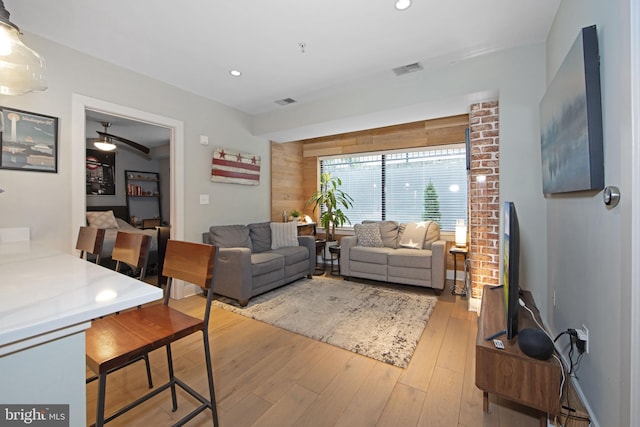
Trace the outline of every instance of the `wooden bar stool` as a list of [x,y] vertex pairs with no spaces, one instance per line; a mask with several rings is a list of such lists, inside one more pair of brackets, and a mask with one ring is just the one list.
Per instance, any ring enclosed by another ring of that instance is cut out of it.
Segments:
[[147,235],[135,233],[130,233],[118,231],[112,254],[112,258],[116,263],[115,270],[119,272],[123,263],[129,265],[135,272],[139,271],[137,278],[140,280],[144,280],[146,273],[148,257],[151,241],[151,237]]
[[80,258],[88,259],[88,255],[94,255],[96,264],[100,264],[100,258],[105,235],[105,230],[100,228],[81,226],[79,232],[75,249],[80,250]]
[[[203,244],[168,240],[163,270],[163,274],[169,278],[165,292],[164,303],[145,306],[137,310],[128,311],[116,316],[110,316],[94,321],[91,328],[86,331],[86,355],[88,367],[99,375],[98,396],[96,425],[101,426],[167,389],[171,389],[173,411],[177,410],[176,384],[199,401],[200,405],[175,424],[182,425],[207,408],[211,409],[213,426],[218,426],[218,421],[215,397],[208,328],[218,255],[217,247]],[[153,390],[106,418],[104,413],[105,405],[106,379],[108,373],[148,353],[162,347],[166,348],[169,381]],[[197,332],[202,332],[209,391],[208,398],[202,395],[174,375],[171,347],[171,343]],[[207,300],[203,319],[196,318],[169,307],[170,288],[174,279],[182,280],[199,286],[207,291]]]

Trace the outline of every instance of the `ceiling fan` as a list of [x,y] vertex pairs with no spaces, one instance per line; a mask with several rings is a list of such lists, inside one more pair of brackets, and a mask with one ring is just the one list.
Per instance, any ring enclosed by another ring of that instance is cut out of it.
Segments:
[[111,151],[115,150],[117,146],[114,141],[125,144],[147,155],[150,153],[150,149],[145,146],[130,140],[113,134],[107,133],[108,128],[112,125],[108,122],[101,122],[101,125],[105,128],[104,132],[96,131],[101,137],[94,142],[94,146],[101,150],[106,151]]

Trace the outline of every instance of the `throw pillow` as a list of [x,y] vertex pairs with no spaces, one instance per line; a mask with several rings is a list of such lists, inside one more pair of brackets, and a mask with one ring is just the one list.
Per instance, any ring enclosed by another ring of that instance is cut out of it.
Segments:
[[369,223],[365,224],[358,224],[354,225],[354,231],[358,241],[358,246],[371,247],[383,247],[383,242],[380,229],[380,224],[376,223]]
[[115,217],[112,210],[106,211],[97,211],[87,212],[86,215],[88,225],[92,227],[107,229],[115,229],[119,228]]
[[400,247],[410,248],[415,249],[422,249],[423,243],[425,239],[425,235],[427,230],[427,222],[418,222],[416,223],[411,223],[407,224],[399,244]]
[[297,224],[294,222],[281,223],[273,222],[270,223],[271,233],[271,249],[277,249],[285,247],[298,246],[297,231]]

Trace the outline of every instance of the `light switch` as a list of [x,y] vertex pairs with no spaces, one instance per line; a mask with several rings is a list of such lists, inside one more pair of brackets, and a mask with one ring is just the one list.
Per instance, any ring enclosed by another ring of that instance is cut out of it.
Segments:
[[209,204],[209,195],[207,194],[201,194],[200,197],[200,203],[201,205],[205,205]]
[[208,136],[204,135],[200,135],[200,144],[205,146],[208,145],[209,141],[208,140]]

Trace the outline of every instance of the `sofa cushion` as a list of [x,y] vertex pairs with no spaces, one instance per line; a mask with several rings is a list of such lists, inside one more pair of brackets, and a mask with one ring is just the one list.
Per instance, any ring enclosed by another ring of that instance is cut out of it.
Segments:
[[378,264],[387,265],[387,255],[395,250],[391,248],[379,247],[369,247],[355,246],[350,249],[350,261],[356,261],[363,262],[373,264]]
[[285,259],[284,265],[287,266],[303,261],[307,261],[309,258],[309,252],[306,246],[289,246],[270,251],[276,254],[282,255]]
[[270,222],[263,222],[261,223],[254,223],[248,225],[251,242],[253,248],[253,252],[258,253],[267,251],[271,249],[271,233]]
[[210,238],[211,244],[224,248],[243,247],[253,249],[249,235],[249,228],[244,225],[226,225],[222,226],[210,226]]
[[432,253],[430,250],[417,250],[406,248],[399,248],[388,254],[388,265],[396,267],[422,268],[427,269],[431,269]]
[[251,254],[251,260],[252,276],[258,276],[278,270],[284,270],[285,259],[283,255],[272,252],[262,252],[260,253],[255,253]]
[[380,227],[380,223],[370,223],[366,224],[354,224],[354,230],[355,234],[358,240],[358,245],[366,247],[383,247],[383,241],[381,236]]
[[298,246],[297,231],[297,224],[293,222],[282,223],[272,222],[270,223],[271,235],[271,249],[276,249],[293,246]]
[[376,223],[380,225],[380,232],[384,247],[397,248],[398,246],[398,222],[389,220],[379,221],[366,220],[361,222],[363,224]]
[[425,236],[424,242],[422,248],[425,249],[431,249],[433,243],[440,239],[440,227],[438,223],[433,221],[427,221],[427,230]]
[[407,224],[401,237],[399,242],[399,246],[402,247],[414,249],[422,249],[424,242],[427,229],[427,222],[419,222],[411,223]]

